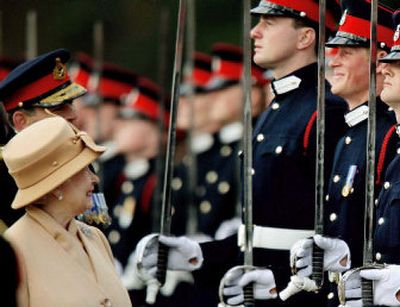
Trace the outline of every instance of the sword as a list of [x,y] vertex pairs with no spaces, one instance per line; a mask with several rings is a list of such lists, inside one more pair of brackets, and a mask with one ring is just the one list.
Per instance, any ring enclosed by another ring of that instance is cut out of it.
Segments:
[[[160,235],[169,235],[171,226],[171,188],[172,174],[174,163],[173,159],[175,154],[176,134],[176,117],[179,98],[179,87],[181,76],[182,58],[183,40],[186,17],[187,5],[187,0],[180,0],[176,35],[175,54],[173,74],[171,96],[170,113],[170,117],[168,133],[168,138],[166,154],[166,165],[163,186],[163,192],[160,229]],[[168,247],[160,242],[159,243],[157,269],[156,275],[160,288],[165,282],[168,258]]]
[[[324,144],[325,136],[325,44],[325,28],[326,6],[326,0],[319,0],[319,31],[318,54],[318,81],[317,104],[317,116],[316,123],[317,129],[316,152],[316,171],[315,210],[315,216],[314,221],[316,234],[323,234],[323,225],[324,183],[324,160],[325,148]],[[312,272],[311,279],[316,283],[317,291],[320,289],[323,283],[323,257],[324,255],[323,250],[314,243],[313,245],[312,266]]]
[[[252,158],[252,126],[251,93],[252,84],[251,81],[251,41],[250,37],[251,19],[249,12],[251,8],[251,0],[243,0],[243,62],[244,66],[243,73],[243,92],[244,96],[243,117],[244,126],[243,145],[243,150],[244,154],[243,161],[243,176],[244,184],[243,188],[244,196],[244,221],[245,229],[244,252],[244,264],[248,269],[245,270],[247,271],[251,270],[253,263],[253,230],[252,207],[252,167],[253,163]],[[249,307],[254,306],[254,300],[253,285],[251,284],[244,287],[244,306]]]
[[[369,110],[368,119],[367,142],[366,189],[364,220],[364,235],[363,258],[363,266],[370,266],[373,262],[373,243],[374,221],[374,196],[375,166],[375,154],[376,132],[376,72],[377,50],[377,38],[378,0],[371,0],[371,15],[370,38],[369,89]],[[363,306],[373,306],[373,296],[372,281],[362,279],[362,298]]]
[[193,234],[197,233],[198,229],[197,209],[195,205],[195,199],[194,194],[197,183],[197,164],[196,155],[192,149],[192,141],[194,126],[193,128],[194,118],[194,97],[193,74],[194,64],[195,42],[196,25],[195,24],[195,11],[194,0],[187,0],[188,2],[187,22],[186,43],[186,59],[183,72],[189,89],[187,97],[190,108],[190,123],[187,140],[186,139],[188,154],[188,188],[189,192],[188,207],[188,215],[186,227],[187,234]]

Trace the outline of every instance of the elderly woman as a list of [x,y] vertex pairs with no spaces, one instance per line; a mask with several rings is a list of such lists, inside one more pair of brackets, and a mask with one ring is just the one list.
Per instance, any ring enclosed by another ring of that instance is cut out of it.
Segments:
[[75,217],[91,207],[91,196],[95,185],[100,179],[87,167],[106,149],[95,144],[86,133],[80,131],[60,117],[53,117],[36,122],[13,137],[3,149],[3,158],[19,189],[12,204],[13,209],[25,207],[26,213],[6,231],[5,235],[15,248],[21,259],[23,278],[18,294],[19,306],[44,307],[68,307],[115,306],[120,307],[131,306],[130,299],[115,270],[112,253],[109,244],[100,230],[77,221]]

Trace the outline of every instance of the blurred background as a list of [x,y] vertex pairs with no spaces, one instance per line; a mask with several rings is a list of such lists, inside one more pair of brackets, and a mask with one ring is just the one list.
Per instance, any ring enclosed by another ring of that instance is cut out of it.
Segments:
[[[166,72],[172,72],[178,8],[179,0],[0,0],[1,22],[0,45],[0,55],[19,57],[26,57],[28,28],[27,23],[28,15],[35,11],[37,22],[37,53],[41,54],[56,48],[65,48],[73,52],[82,51],[94,55],[94,24],[100,20],[103,24],[104,50],[103,54],[104,60],[122,65],[154,80],[158,78],[158,68],[160,61],[160,50],[165,50]],[[195,38],[196,50],[209,53],[212,44],[219,41],[241,44],[242,34],[242,2],[233,0],[207,0],[203,1],[195,1]]]

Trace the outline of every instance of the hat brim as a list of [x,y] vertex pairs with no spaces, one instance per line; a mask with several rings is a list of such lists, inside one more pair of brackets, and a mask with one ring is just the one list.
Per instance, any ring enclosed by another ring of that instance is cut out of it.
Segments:
[[379,59],[379,62],[387,63],[391,62],[400,61],[400,51],[393,51],[386,55],[386,56]]
[[203,93],[206,93],[224,89],[234,85],[236,85],[240,83],[240,80],[224,79],[225,78],[214,77],[208,82],[206,86],[203,87]]
[[41,181],[25,189],[19,189],[11,205],[12,209],[18,209],[26,206],[39,199],[59,186],[68,179],[77,173],[95,160],[104,152],[106,148],[102,146],[96,146],[96,151],[86,147],[83,149],[81,153],[66,163]]
[[288,15],[288,13],[278,9],[267,6],[260,6],[260,5],[250,10],[250,13],[253,15],[261,15],[278,16],[284,16]]
[[367,47],[369,46],[368,43],[360,41],[355,40],[350,38],[339,36],[335,36],[326,43],[325,46],[328,47],[332,48],[344,46],[342,47]]
[[36,106],[49,108],[58,106],[77,98],[85,94],[87,91],[84,87],[76,83],[72,82],[72,83],[66,86],[46,97],[40,100],[38,103],[34,104]]

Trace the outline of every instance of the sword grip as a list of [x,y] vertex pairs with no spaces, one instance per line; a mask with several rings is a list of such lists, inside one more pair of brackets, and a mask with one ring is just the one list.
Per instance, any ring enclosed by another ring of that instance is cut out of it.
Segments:
[[244,306],[247,307],[253,307],[255,303],[254,300],[253,283],[249,283],[251,284],[246,285],[243,290],[244,294]]
[[373,301],[373,281],[362,278],[361,279],[362,299],[362,306],[365,307],[372,307],[374,306]]
[[164,285],[166,278],[166,277],[168,258],[169,247],[163,243],[159,242],[158,252],[157,267],[156,277],[160,284],[160,287]]
[[324,253],[323,249],[322,249],[315,244],[315,242],[313,243],[312,262],[312,272],[311,279],[315,282],[317,287],[321,289],[323,282],[323,276],[324,272],[323,271]]

